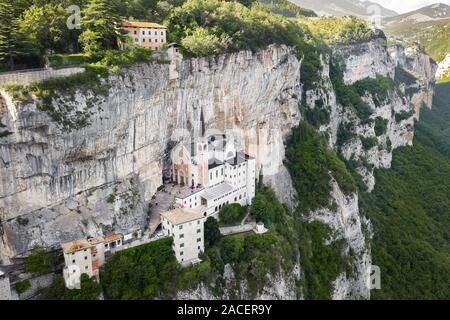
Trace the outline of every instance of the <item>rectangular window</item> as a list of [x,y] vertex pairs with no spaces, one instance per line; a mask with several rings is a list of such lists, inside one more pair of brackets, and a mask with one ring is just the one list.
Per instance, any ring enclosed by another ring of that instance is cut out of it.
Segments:
[[181,239],[184,238],[184,234],[180,234],[179,238]]
[[181,257],[184,253],[182,250],[180,253],[180,255]]
[[180,248],[183,248],[184,247],[184,243],[181,243],[180,246]]
[[201,238],[197,238],[197,242],[201,242],[202,241]]
[[180,230],[183,229],[183,225],[180,225],[179,228]]
[[197,233],[201,233],[201,229],[197,229]]

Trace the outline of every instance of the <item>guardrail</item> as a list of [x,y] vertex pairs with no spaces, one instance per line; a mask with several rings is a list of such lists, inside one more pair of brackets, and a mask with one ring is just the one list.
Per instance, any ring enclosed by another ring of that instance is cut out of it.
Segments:
[[5,85],[9,84],[14,85],[28,85],[33,83],[40,82],[54,78],[70,76],[79,73],[86,71],[81,67],[70,67],[72,68],[54,69],[50,68],[46,69],[31,69],[0,73],[0,85]]

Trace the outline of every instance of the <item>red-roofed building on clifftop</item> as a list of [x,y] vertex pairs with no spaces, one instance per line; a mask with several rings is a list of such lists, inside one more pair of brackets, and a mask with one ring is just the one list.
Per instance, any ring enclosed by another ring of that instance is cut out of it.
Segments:
[[[126,32],[128,37],[130,37],[132,42],[135,46],[139,46],[145,48],[156,50],[160,50],[167,41],[167,28],[164,26],[156,23],[148,22],[126,21],[122,22],[122,27]],[[119,43],[120,49],[125,49],[126,43]]]

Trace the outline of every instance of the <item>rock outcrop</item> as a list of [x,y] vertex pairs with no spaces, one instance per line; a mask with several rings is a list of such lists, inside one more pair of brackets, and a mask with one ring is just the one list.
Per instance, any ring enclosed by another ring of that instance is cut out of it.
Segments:
[[[61,242],[83,237],[101,235],[111,230],[126,232],[138,226],[145,228],[147,213],[144,207],[162,183],[164,162],[170,144],[182,138],[193,139],[200,134],[200,116],[202,112],[206,127],[210,132],[234,130],[242,138],[238,143],[257,159],[266,176],[275,175],[282,166],[284,147],[283,141],[300,121],[298,102],[300,87],[300,62],[289,47],[271,47],[259,53],[244,52],[207,59],[194,59],[179,62],[177,67],[179,76],[177,80],[169,80],[169,65],[153,63],[139,65],[101,81],[108,90],[108,95],[96,98],[95,111],[87,114],[88,125],[80,129],[66,128],[38,109],[38,101],[16,105],[6,93],[2,93],[4,101],[0,119],[13,134],[1,139],[0,184],[0,216],[2,228],[0,258],[5,261],[16,255],[25,254],[32,246],[58,247]],[[69,123],[76,123],[76,118],[92,101],[92,94],[79,91],[72,97],[55,97],[53,105]]]
[[[320,80],[313,89],[303,92],[301,62],[296,56],[295,49],[284,46],[271,46],[259,53],[243,52],[176,62],[176,75],[169,64],[153,63],[137,65],[101,81],[100,85],[107,89],[106,94],[96,96],[94,88],[77,92],[72,96],[54,97],[52,104],[67,124],[80,123],[76,117],[83,117],[81,128],[67,126],[57,122],[47,113],[39,110],[37,100],[18,104],[4,91],[0,98],[0,120],[12,134],[0,138],[0,260],[4,263],[18,255],[25,255],[35,245],[54,249],[62,242],[88,236],[104,235],[112,231],[123,232],[146,227],[148,202],[162,183],[170,149],[176,141],[194,139],[201,134],[201,118],[209,132],[234,131],[240,139],[235,142],[257,159],[257,166],[264,177],[264,182],[272,186],[280,199],[292,209],[296,207],[297,197],[287,170],[283,164],[286,139],[302,118],[299,107],[301,97],[306,96],[306,108],[326,107],[330,116],[329,122],[320,126],[320,131],[328,134],[330,145],[346,159],[367,164],[358,168],[370,191],[375,184],[373,168],[389,168],[394,148],[413,143],[414,115],[422,101],[430,105],[435,65],[425,54],[419,54],[415,59],[403,57],[401,49],[396,47],[396,55],[389,54],[384,36],[380,35],[369,42],[333,48],[333,56],[339,56],[345,65],[344,79],[347,86],[365,78],[380,75],[395,79],[397,66],[417,75],[413,84],[399,84],[404,93],[411,86],[419,87],[412,95],[405,95],[395,91],[380,105],[370,93],[362,97],[372,110],[371,120],[382,118],[387,128],[381,135],[376,135],[374,122],[363,122],[353,111],[339,104],[330,76],[331,57],[323,55]],[[351,250],[355,272],[351,275],[343,273],[335,280],[334,299],[370,298],[370,290],[365,286],[367,269],[371,265],[370,247],[365,230],[370,229],[370,223],[359,212],[357,194],[344,195],[336,182],[332,181],[333,189],[330,197],[336,205],[333,209],[322,209],[308,215],[310,220],[317,220],[329,225],[337,237],[346,241],[346,256]],[[296,277],[272,274],[268,286],[258,298],[302,299],[292,288]],[[212,294],[203,285],[196,290],[179,293],[179,298],[211,298]],[[338,137],[340,128],[348,123],[353,126],[355,137],[340,146]],[[371,148],[363,147],[368,139],[377,141]],[[397,114],[408,115],[396,120]],[[298,275],[302,273],[299,261]]]

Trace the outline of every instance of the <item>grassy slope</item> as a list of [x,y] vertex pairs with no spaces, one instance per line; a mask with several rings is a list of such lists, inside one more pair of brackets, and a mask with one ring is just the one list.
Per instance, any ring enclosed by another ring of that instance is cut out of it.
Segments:
[[389,36],[393,36],[411,42],[418,42],[425,47],[427,52],[437,61],[442,61],[445,57],[446,53],[450,52],[450,19],[444,19],[446,20],[417,23],[402,23],[387,25],[384,29]]
[[373,292],[373,299],[444,299],[450,297],[450,224],[450,141],[447,137],[450,126],[450,117],[448,99],[450,93],[449,85],[438,86],[434,110],[424,111],[422,122],[418,124],[414,147],[401,148],[395,152],[392,169],[377,171],[377,185],[372,194],[362,194],[361,199],[363,209],[372,220],[375,234],[372,245],[373,263],[381,267],[382,275],[382,289]]

